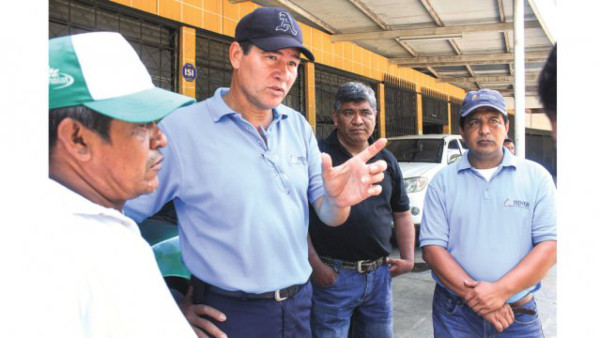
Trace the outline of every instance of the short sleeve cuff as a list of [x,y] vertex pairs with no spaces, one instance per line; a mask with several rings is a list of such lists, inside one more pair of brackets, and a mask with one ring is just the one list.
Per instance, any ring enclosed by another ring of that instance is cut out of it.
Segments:
[[325,195],[325,190],[323,185],[321,185],[321,186],[317,188],[310,192],[309,193],[308,197],[310,205],[311,204],[312,204],[321,197]]
[[544,236],[540,236],[533,238],[533,242],[534,244],[538,244],[545,241],[555,241],[557,240],[557,236],[555,235],[542,235]]
[[393,212],[403,212],[411,210],[409,205],[401,205],[399,206],[394,206],[392,209]]
[[440,246],[444,248],[447,248],[447,241],[431,239],[427,239],[429,240],[420,240],[420,247],[422,248],[426,246],[435,245]]

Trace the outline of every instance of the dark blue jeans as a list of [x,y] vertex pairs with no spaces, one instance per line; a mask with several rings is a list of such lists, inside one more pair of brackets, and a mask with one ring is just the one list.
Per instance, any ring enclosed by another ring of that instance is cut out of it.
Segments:
[[434,332],[434,337],[474,337],[478,338],[499,337],[531,338],[544,337],[540,321],[537,314],[537,306],[533,297],[529,302],[519,307],[533,310],[536,314],[515,313],[515,322],[501,333],[497,332],[494,326],[472,311],[459,297],[440,291],[440,286],[436,286],[433,299],[433,309],[432,313]]
[[338,263],[334,268],[338,275],[336,280],[332,285],[323,287],[313,285],[313,304],[311,316],[311,326],[313,337],[328,338],[332,337],[347,338],[351,319],[354,312],[353,337],[376,338],[392,337],[393,327],[393,308],[389,265],[385,264],[380,266],[374,271],[367,273],[359,273],[353,270],[342,270]]
[[220,295],[209,291],[206,293],[203,304],[211,306],[224,313],[228,319],[224,322],[211,321],[231,338],[307,338],[311,337],[310,322],[310,316],[312,289],[311,283],[307,283],[296,295],[281,302],[273,300],[248,300]]

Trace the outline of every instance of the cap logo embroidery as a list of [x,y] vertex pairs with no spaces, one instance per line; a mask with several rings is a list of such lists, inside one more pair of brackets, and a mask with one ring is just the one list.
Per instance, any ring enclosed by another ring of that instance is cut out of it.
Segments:
[[[494,98],[494,96],[490,94],[483,93],[479,95],[480,98],[485,99],[494,100],[495,102],[496,98],[495,96]],[[475,97],[474,99],[476,99]]]
[[292,24],[292,20],[289,16],[289,14],[284,12],[280,12],[279,14],[279,18],[281,21],[279,25],[274,29],[277,31],[281,31],[285,32],[290,31],[295,37],[297,34],[297,32]]
[[49,84],[53,86],[53,90],[60,89],[71,86],[74,82],[74,78],[70,75],[65,73],[60,73],[59,69],[50,68],[49,71]]

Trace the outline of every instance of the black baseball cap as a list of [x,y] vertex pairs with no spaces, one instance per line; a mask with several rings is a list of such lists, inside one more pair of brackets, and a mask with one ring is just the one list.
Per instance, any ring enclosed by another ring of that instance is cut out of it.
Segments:
[[235,35],[235,41],[240,42],[249,41],[260,48],[266,51],[274,51],[286,48],[299,48],[302,53],[311,61],[315,60],[314,55],[308,49],[303,46],[303,41],[302,32],[299,25],[289,12],[284,9],[275,7],[260,7],[242,18],[236,26]]

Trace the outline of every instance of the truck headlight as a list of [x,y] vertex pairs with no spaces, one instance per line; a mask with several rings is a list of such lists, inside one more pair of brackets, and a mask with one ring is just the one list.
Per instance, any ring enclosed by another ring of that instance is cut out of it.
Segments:
[[407,193],[410,193],[419,192],[426,188],[426,187],[428,183],[428,179],[425,177],[410,177],[412,178],[408,178],[404,179],[404,181]]

